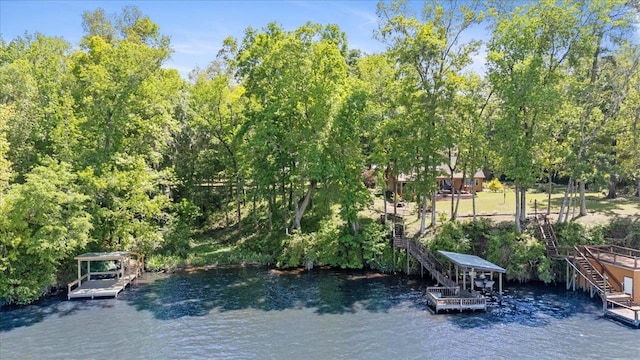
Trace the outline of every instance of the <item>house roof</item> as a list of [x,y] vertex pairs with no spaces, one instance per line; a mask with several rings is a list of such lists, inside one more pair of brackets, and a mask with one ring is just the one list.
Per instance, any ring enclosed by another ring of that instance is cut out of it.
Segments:
[[[439,179],[447,178],[451,178],[451,171],[448,164],[443,163],[436,168],[436,169],[441,172],[445,174],[438,176]],[[479,168],[474,174],[473,178],[485,178],[484,172]],[[450,156],[450,165],[455,168],[457,164],[457,156]],[[463,176],[463,172],[454,172],[453,178],[457,178],[461,179]]]
[[[444,173],[443,175],[439,175],[437,179],[446,179],[451,178],[451,173],[448,166],[444,165],[440,165],[437,169]],[[473,179],[480,178],[484,179],[485,177],[484,173],[482,169],[480,169],[475,172]],[[461,172],[456,172],[452,175],[454,179],[462,179],[463,177],[463,173]],[[468,174],[467,173],[467,178],[469,178]]]
[[444,256],[450,261],[458,266],[468,268],[472,268],[476,270],[496,272],[502,273],[506,273],[505,269],[499,266],[479,257],[474,255],[451,252],[439,250],[437,252]]

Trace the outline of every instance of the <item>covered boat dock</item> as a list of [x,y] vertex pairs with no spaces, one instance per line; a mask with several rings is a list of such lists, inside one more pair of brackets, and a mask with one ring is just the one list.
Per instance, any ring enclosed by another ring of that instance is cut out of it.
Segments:
[[502,275],[506,270],[486,260],[474,255],[443,251],[439,250],[438,252],[447,259],[450,265],[448,278],[452,277],[453,271],[452,266],[455,266],[455,282],[452,281],[448,286],[427,287],[427,302],[435,309],[436,313],[442,310],[486,310],[486,298],[481,292],[492,291],[494,284],[494,274],[497,273],[499,281],[499,292],[500,300],[502,297]]
[[472,292],[478,287],[480,290],[491,289],[495,283],[494,278],[494,273],[497,273],[499,278],[499,296],[502,297],[502,274],[507,272],[505,269],[499,266],[477,256],[473,255],[445,251],[439,250],[438,253],[445,257],[449,262],[455,266],[455,274],[456,282],[458,285],[462,274],[462,288],[466,290],[469,282],[469,288]]
[[[144,257],[140,254],[129,252],[101,252],[99,253],[86,253],[75,257],[78,265],[77,272],[78,276],[76,280],[68,284],[68,299],[77,298],[115,297],[144,271]],[[92,262],[94,265],[92,269]]]

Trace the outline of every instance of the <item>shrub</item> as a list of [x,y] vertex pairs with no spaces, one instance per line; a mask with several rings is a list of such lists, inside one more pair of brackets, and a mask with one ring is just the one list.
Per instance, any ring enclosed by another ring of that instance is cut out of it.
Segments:
[[502,183],[496,178],[493,178],[487,185],[490,191],[495,192],[503,191],[504,187]]
[[431,251],[435,253],[438,250],[450,251],[454,252],[465,253],[470,250],[470,240],[465,233],[460,222],[454,221],[446,221],[440,228],[438,232],[428,244]]

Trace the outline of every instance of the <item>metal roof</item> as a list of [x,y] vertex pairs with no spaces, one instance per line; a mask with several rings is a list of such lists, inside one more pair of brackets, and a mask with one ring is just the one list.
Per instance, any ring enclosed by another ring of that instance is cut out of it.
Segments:
[[451,252],[446,251],[438,250],[439,253],[444,256],[450,261],[455,264],[462,267],[471,268],[478,270],[497,272],[502,273],[506,273],[505,269],[486,260],[474,255]]
[[130,255],[130,252],[122,251],[117,252],[103,252],[87,253],[80,255],[76,256],[75,259],[80,260],[86,260],[84,261],[91,260],[95,261],[98,260],[100,261],[105,260],[119,260]]

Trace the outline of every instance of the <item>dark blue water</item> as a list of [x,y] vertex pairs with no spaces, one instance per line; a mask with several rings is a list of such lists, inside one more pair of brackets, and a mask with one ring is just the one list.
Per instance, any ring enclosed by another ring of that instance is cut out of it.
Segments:
[[424,297],[425,282],[420,279],[359,272],[342,272],[315,270],[310,273],[279,272],[258,268],[221,269],[169,275],[147,274],[144,280],[122,293],[118,299],[78,300],[47,299],[38,304],[16,309],[4,309],[0,314],[0,359],[355,359],[444,359],[465,357],[476,359],[640,359],[640,330],[628,328],[601,316],[600,304],[583,293],[566,292],[563,287],[506,285],[509,292],[502,306],[493,302],[488,312],[444,314],[434,315],[428,310]]

